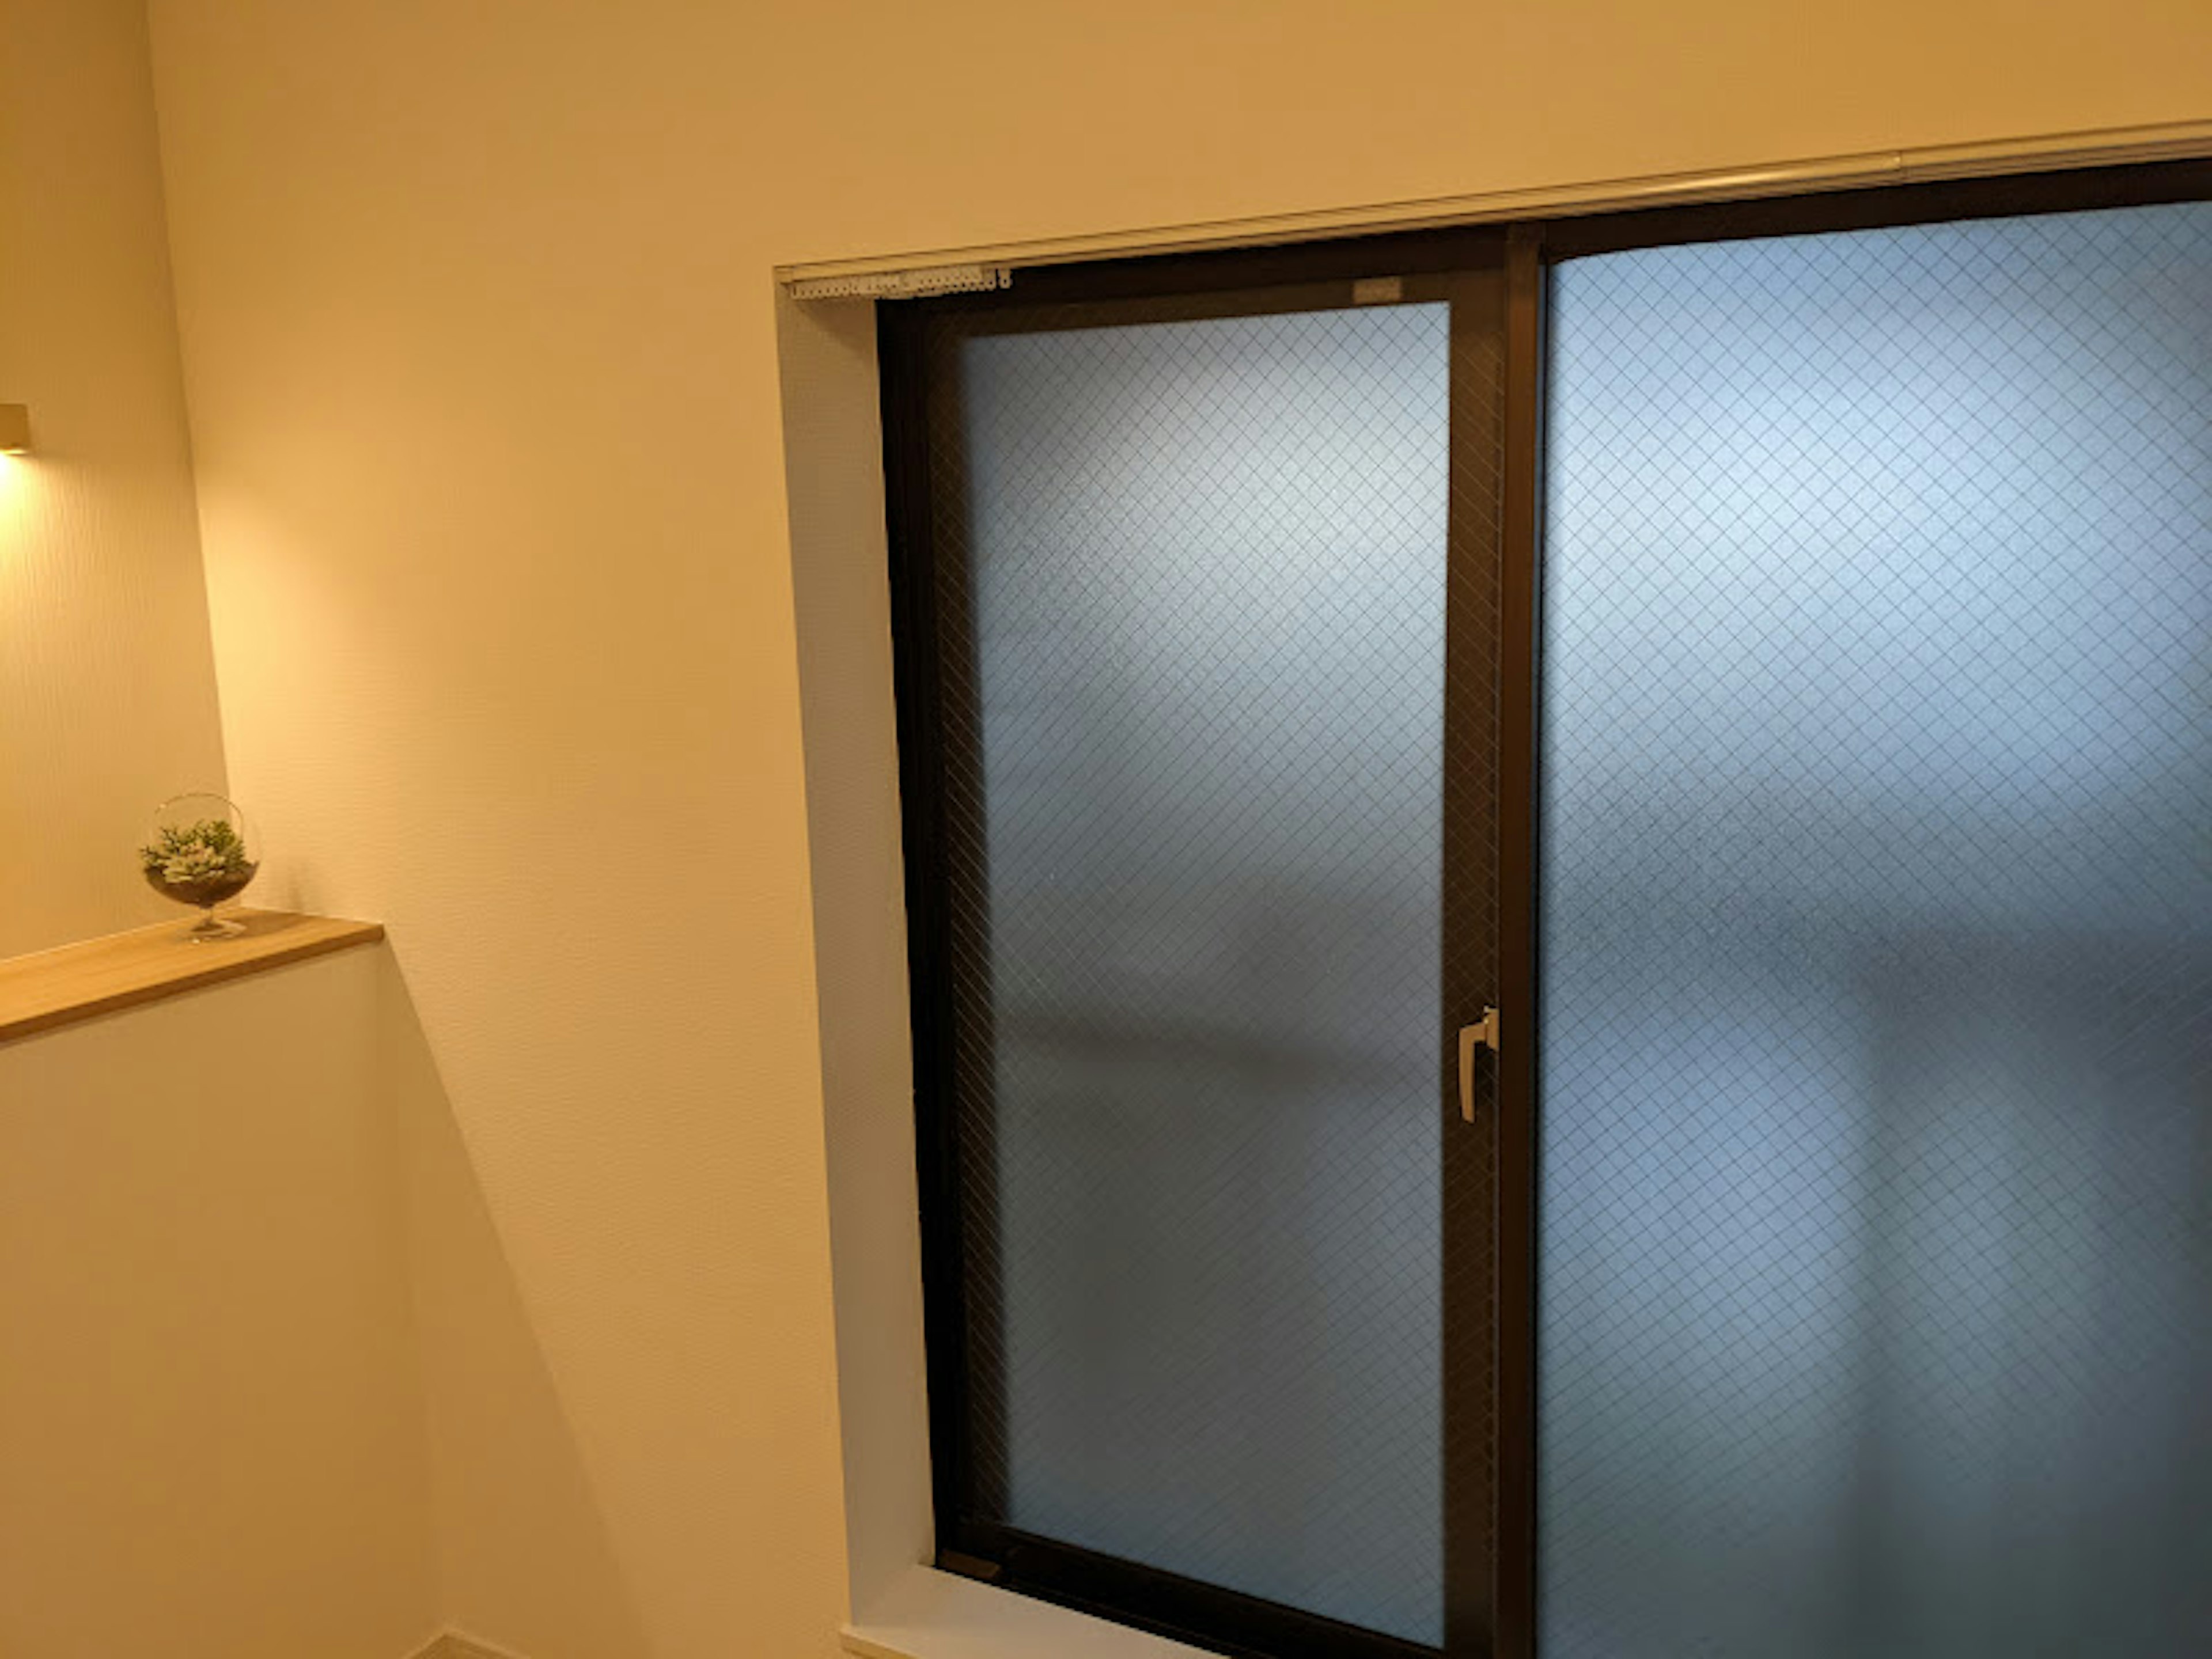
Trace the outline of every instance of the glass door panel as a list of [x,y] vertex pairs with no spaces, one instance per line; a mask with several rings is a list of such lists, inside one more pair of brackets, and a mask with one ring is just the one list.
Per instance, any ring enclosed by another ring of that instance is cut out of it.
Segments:
[[[934,1082],[937,1175],[955,1215],[933,1306],[958,1305],[961,1356],[937,1454],[957,1465],[948,1543],[1022,1573],[1042,1552],[1062,1571],[1137,1572],[1290,1611],[1309,1652],[1446,1639],[1445,1193],[1486,1226],[1488,1192],[1459,1148],[1450,1033],[1494,972],[1497,328],[1432,277],[1394,304],[1301,303],[1288,295],[953,314],[924,340],[936,891],[943,1046]],[[1454,456],[1472,426],[1478,466]]]
[[1972,1659],[1973,1655],[2212,1653],[2212,207],[2198,204],[1648,250],[1563,264],[1553,276],[1543,617],[1540,1381],[1540,1620],[1546,1659]]

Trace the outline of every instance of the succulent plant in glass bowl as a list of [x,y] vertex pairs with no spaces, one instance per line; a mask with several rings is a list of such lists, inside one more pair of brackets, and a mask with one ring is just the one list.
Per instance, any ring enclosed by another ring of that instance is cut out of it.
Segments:
[[258,861],[250,846],[245,817],[236,805],[221,795],[193,792],[171,799],[155,811],[152,839],[138,849],[142,870],[148,884],[165,897],[200,908],[203,916],[185,936],[194,942],[204,943],[233,937],[246,931],[241,923],[216,917],[216,908],[240,894],[258,872]]

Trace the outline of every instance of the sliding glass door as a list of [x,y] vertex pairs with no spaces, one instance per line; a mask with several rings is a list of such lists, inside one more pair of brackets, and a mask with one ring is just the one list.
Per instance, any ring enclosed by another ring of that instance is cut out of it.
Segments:
[[[933,1080],[927,1155],[937,1202],[933,1335],[944,1541],[1008,1580],[1209,1641],[1262,1639],[1275,1651],[1413,1653],[1487,1617],[1489,1560],[1479,1540],[1448,1583],[1447,1510],[1486,1522],[1491,1350],[1486,1306],[1448,1322],[1447,1298],[1488,1297],[1489,1164],[1459,1109],[1457,1029],[1494,998],[1498,470],[1456,459],[1494,449],[1501,386],[1495,240],[1492,267],[1394,281],[1354,297],[1347,283],[952,313],[917,337],[922,522],[907,539],[906,642],[927,653],[927,696],[908,699],[908,748],[928,758],[908,810],[933,878],[918,894]],[[1447,1371],[1485,1445],[1449,1475]],[[1447,1209],[1473,1281],[1448,1277]]]
[[2212,1652],[2212,169],[1912,189],[1028,274],[1009,292],[886,307],[882,321],[939,1565],[1228,1652],[1284,1659],[1966,1659]]
[[2188,204],[1627,252],[1560,264],[1553,276],[1544,569],[1540,1397],[1542,1633],[1550,1659],[1966,1659],[1966,1656],[2212,1653],[2212,204]]

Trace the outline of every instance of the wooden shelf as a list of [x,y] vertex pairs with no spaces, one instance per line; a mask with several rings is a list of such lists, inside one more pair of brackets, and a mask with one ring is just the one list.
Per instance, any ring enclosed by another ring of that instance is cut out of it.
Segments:
[[382,940],[383,925],[278,911],[238,908],[221,913],[246,925],[245,934],[201,945],[184,938],[191,919],[181,912],[177,921],[0,961],[0,1043],[66,1024],[346,948]]

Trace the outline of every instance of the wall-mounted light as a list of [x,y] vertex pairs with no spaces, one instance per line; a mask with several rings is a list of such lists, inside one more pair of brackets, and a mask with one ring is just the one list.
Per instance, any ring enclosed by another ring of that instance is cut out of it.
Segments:
[[21,453],[31,448],[31,433],[27,405],[0,403],[0,453]]

